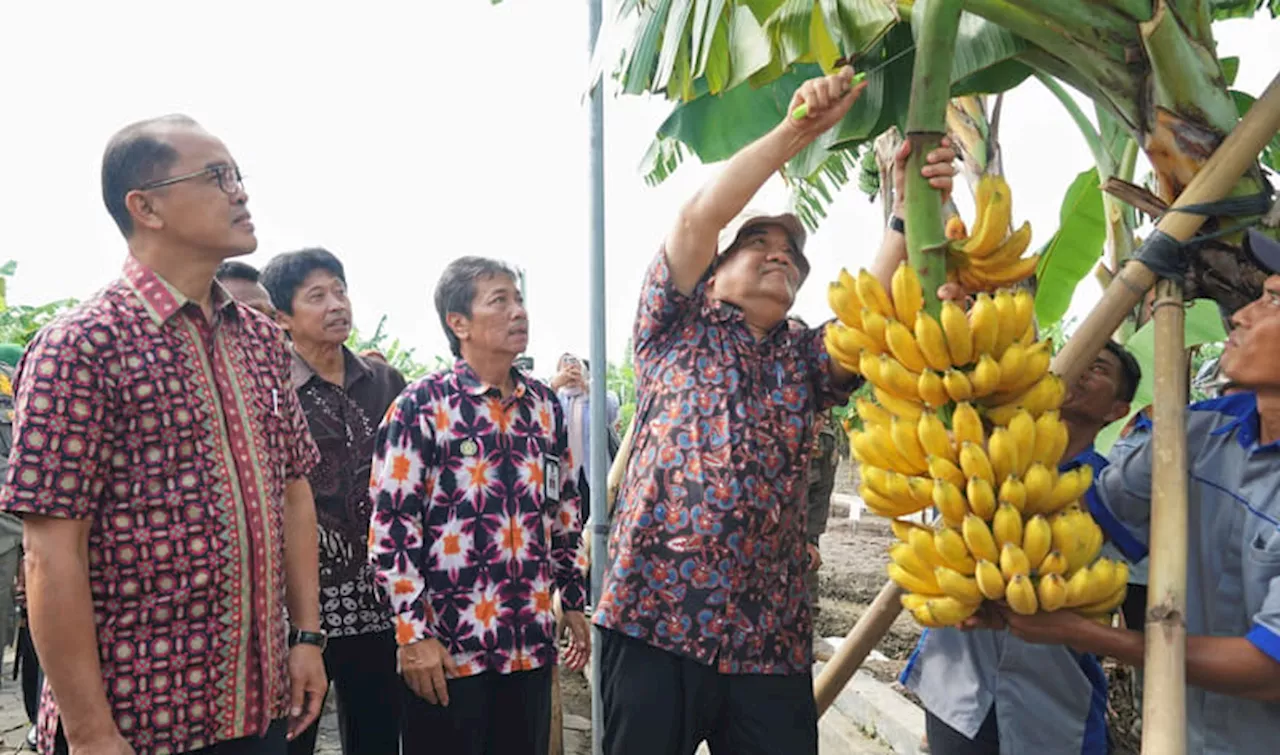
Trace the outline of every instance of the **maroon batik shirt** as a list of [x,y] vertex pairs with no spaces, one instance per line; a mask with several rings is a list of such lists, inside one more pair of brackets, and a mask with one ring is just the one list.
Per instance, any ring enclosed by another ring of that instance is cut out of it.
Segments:
[[595,623],[716,668],[722,673],[807,674],[811,666],[811,622],[806,596],[805,519],[804,492],[816,413],[847,397],[847,389],[834,385],[820,329],[808,329],[787,319],[758,342],[749,331],[739,308],[708,298],[706,276],[687,297],[673,285],[665,253],[660,252],[647,275],[634,328],[635,366],[639,401],[632,456],[620,491],[610,543],[611,564],[604,581]]
[[[119,280],[43,329],[29,346],[17,372],[17,411],[9,472],[0,507],[13,513],[90,520],[89,579],[104,687],[117,726],[139,755],[187,752],[222,741],[263,733],[271,721],[288,716],[284,547],[284,489],[289,482],[305,476],[319,457],[289,379],[290,357],[280,331],[262,315],[234,302],[220,285],[213,284],[213,320],[152,271],[130,257]],[[52,752],[59,710],[46,684],[40,716],[40,751]]]

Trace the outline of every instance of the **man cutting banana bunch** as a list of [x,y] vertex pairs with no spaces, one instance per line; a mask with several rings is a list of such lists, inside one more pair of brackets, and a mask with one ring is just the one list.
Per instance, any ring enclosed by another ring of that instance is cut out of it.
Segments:
[[[610,564],[594,621],[601,627],[601,687],[604,705],[604,748],[607,753],[684,754],[706,740],[714,752],[817,753],[817,727],[811,677],[811,620],[806,599],[805,515],[802,495],[816,414],[847,398],[859,379],[830,358],[823,344],[823,328],[809,329],[786,318],[811,267],[804,253],[806,231],[794,215],[743,211],[764,183],[805,147],[843,118],[865,87],[847,70],[802,84],[787,111],[805,106],[803,118],[790,117],[738,154],[683,207],[646,276],[634,331],[638,405],[631,460],[620,491],[610,545]],[[871,268],[885,286],[907,253],[900,220],[894,222]],[[954,152],[945,144],[929,155],[921,174],[946,195],[952,186]],[[906,149],[895,165],[898,186],[905,176]]]

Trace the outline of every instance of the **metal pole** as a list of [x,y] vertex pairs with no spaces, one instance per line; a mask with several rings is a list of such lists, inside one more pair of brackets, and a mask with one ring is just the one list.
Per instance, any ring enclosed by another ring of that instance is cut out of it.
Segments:
[[[607,539],[609,524],[606,489],[609,467],[606,419],[606,370],[607,366],[605,288],[605,234],[603,123],[603,79],[593,83],[589,103],[590,261],[590,451],[591,457],[589,487],[592,494],[588,531],[591,538],[590,589],[592,606],[597,605],[607,563]],[[593,625],[591,661],[592,729],[592,755],[603,755],[603,716],[600,677],[600,630]],[[588,65],[592,57],[602,21],[602,0],[588,0]]]

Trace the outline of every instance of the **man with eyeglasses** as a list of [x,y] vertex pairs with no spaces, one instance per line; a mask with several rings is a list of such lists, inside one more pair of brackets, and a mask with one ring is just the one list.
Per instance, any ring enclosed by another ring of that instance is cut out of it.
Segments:
[[285,753],[286,740],[315,720],[326,686],[319,619],[316,517],[306,476],[319,457],[289,379],[290,357],[281,332],[265,316],[235,301],[213,277],[221,261],[254,251],[257,243],[239,170],[224,144],[185,116],[170,116],[129,125],[109,141],[102,164],[103,201],[129,245],[123,276],[39,332],[17,368],[17,415],[7,483],[0,494],[0,508],[25,518],[28,618],[46,678],[40,714],[39,751],[98,755],[165,753]]

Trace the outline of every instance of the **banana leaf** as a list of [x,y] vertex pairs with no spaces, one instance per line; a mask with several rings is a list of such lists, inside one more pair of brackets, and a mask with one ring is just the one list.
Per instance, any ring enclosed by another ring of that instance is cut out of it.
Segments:
[[[1260,161],[1274,171],[1280,172],[1280,133],[1277,133],[1269,142],[1259,157]],[[1236,90],[1231,90],[1230,93],[1242,118],[1246,114],[1256,100],[1252,95]]]
[[[1152,396],[1154,364],[1154,320],[1149,320],[1126,342],[1126,347],[1138,361],[1143,373],[1134,398],[1130,405],[1131,411],[1126,417],[1113,423],[1101,431],[1095,441],[1096,450],[1105,455],[1119,436],[1120,431],[1137,412],[1152,403]],[[1226,335],[1220,310],[1214,302],[1206,299],[1201,299],[1193,302],[1185,313],[1185,344],[1187,348],[1224,340]]]
[[1060,212],[1060,226],[1046,246],[1040,250],[1041,258],[1037,272],[1037,287],[1035,301],[1035,314],[1040,328],[1048,327],[1059,321],[1066,312],[1078,283],[1093,270],[1101,256],[1106,237],[1106,224],[1097,168],[1092,168],[1079,174],[1067,190]]

